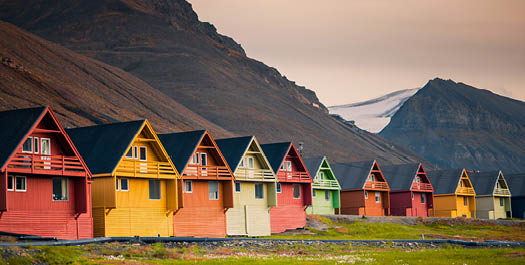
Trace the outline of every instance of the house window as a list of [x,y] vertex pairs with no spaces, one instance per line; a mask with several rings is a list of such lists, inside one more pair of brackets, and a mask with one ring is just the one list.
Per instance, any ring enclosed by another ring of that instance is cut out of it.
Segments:
[[316,190],[314,189],[312,193],[312,197],[316,197]]
[[16,176],[15,179],[15,190],[17,191],[21,191],[25,192],[27,190],[26,183],[26,177],[24,176]]
[[463,187],[463,181],[460,180],[460,184],[459,182],[460,187]]
[[293,184],[293,198],[295,199],[299,199],[301,195],[300,188],[300,184]]
[[368,191],[365,191],[365,199],[368,199]]
[[247,161],[248,167],[249,169],[253,169],[254,167],[254,158],[252,157],[247,157]]
[[33,137],[28,137],[24,143],[23,142],[22,148],[22,152],[27,153],[32,153],[33,151]]
[[13,176],[8,176],[8,181],[7,190],[9,191],[13,191],[14,189]]
[[67,201],[68,199],[68,182],[67,178],[53,178],[52,181],[53,187],[52,185],[53,197],[53,201]]
[[292,171],[292,162],[290,161],[286,161],[286,170],[290,172]]
[[147,161],[147,147],[143,146],[140,146],[139,149],[140,153],[139,154],[139,160],[142,161]]
[[264,198],[263,187],[263,183],[255,183],[255,198],[258,199],[262,199]]
[[119,189],[119,179],[117,178],[115,178],[116,183],[116,187],[115,185],[117,192]]
[[239,167],[243,168],[244,166],[244,159],[241,159],[239,166]]
[[37,154],[39,153],[39,139],[38,137],[34,137],[34,153]]
[[417,182],[415,183],[420,183],[420,177],[416,177],[415,181]]
[[499,201],[500,206],[504,206],[504,201],[502,197],[501,198],[500,196]]
[[381,201],[381,193],[379,192],[375,192],[375,199],[376,203],[380,203]]
[[276,191],[277,193],[281,193],[281,183],[277,183],[276,186]]
[[241,192],[241,183],[239,182],[235,182],[235,192]]
[[324,172],[319,172],[318,177],[320,180],[324,180]]
[[411,195],[411,199],[414,200],[414,193],[412,191]]
[[209,184],[209,199],[212,200],[218,200],[219,198],[219,183],[216,181],[210,181]]
[[424,193],[421,193],[421,203],[424,204],[426,199],[426,197]]
[[330,191],[329,190],[325,190],[325,200],[328,201],[330,200]]
[[40,153],[44,155],[51,155],[50,144],[50,139],[48,138],[41,138],[41,148]]
[[133,156],[134,159],[138,159],[138,146],[133,146],[134,151]]
[[191,180],[185,180],[184,183],[184,189],[185,193],[192,193],[193,189],[192,182]]
[[132,159],[133,159],[133,147],[131,147],[128,151],[126,155],[125,154],[125,158]]
[[202,166],[206,166],[207,164],[207,154],[203,152],[204,153],[200,153],[201,158],[200,161]]
[[463,197],[463,200],[464,206],[468,206],[468,198],[467,197]]
[[123,191],[129,191],[129,180],[126,178],[121,178],[120,181],[120,190]]
[[161,181],[157,179],[150,179],[149,182],[149,199],[152,200],[160,200],[161,198]]
[[280,168],[280,170],[286,171],[286,165],[287,164],[283,163]]

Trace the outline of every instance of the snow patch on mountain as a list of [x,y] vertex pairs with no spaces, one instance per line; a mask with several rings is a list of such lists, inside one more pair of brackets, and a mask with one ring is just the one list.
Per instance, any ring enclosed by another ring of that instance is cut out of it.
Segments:
[[404,103],[407,100],[417,92],[420,88],[416,88],[412,89],[407,89],[393,92],[378,98],[373,99],[362,102],[328,107],[330,114],[335,114],[339,115],[344,119],[348,121],[354,120],[357,127],[373,133],[377,133],[387,126],[391,118]]

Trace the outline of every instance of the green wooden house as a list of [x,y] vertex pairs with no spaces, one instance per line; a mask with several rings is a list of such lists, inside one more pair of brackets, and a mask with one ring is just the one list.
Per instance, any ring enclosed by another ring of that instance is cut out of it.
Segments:
[[312,205],[308,207],[306,211],[309,214],[335,214],[335,209],[340,207],[340,192],[341,188],[325,156],[319,156],[321,157],[305,158],[304,162],[308,170],[313,177],[314,181],[312,185]]

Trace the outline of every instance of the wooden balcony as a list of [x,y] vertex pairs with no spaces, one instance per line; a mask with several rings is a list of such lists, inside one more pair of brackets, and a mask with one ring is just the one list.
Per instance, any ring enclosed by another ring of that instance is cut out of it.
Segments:
[[367,181],[365,184],[364,189],[371,190],[383,190],[388,191],[389,189],[388,185],[386,182],[372,181]]
[[279,171],[277,175],[278,178],[280,182],[312,182],[312,180],[310,176],[305,172],[295,172]]
[[335,180],[318,180],[316,179],[312,185],[313,188],[317,188],[334,189],[339,189],[340,187],[337,181]]
[[118,176],[132,177],[153,178],[166,178],[170,179],[176,177],[176,174],[171,165],[167,162],[147,161],[127,160],[123,160],[119,165],[116,172]]
[[8,166],[8,171],[16,173],[36,174],[66,176],[85,176],[86,172],[79,159],[75,156],[53,155],[32,154],[24,153],[16,153],[14,156]]
[[509,196],[511,195],[509,190],[508,189],[500,188],[496,188],[494,192],[494,195],[498,195]]
[[273,173],[270,169],[256,169],[238,168],[235,173],[235,178],[238,179],[246,180],[263,181],[275,181],[275,177]]
[[414,182],[411,189],[413,190],[426,191],[433,191],[433,188],[431,184],[427,183],[420,183]]
[[208,180],[212,179],[216,180],[223,179],[232,179],[232,177],[226,166],[209,166],[191,165],[187,165],[181,176],[184,178],[191,179],[204,179]]
[[469,187],[458,187],[456,193],[461,194],[471,195],[475,195],[475,192],[473,188]]

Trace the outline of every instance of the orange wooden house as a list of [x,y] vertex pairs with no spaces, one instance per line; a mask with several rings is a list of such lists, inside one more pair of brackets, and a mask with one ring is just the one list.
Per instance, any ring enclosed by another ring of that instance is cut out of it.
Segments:
[[0,122],[3,126],[0,132],[2,147],[0,151],[0,231],[49,237],[56,237],[62,239],[73,239],[90,238],[93,234],[93,226],[91,206],[91,173],[73,143],[56,118],[50,108],[46,107],[32,108],[0,112]]
[[389,193],[390,189],[376,160],[364,161],[333,165],[332,168],[341,186],[341,207],[340,214],[371,216],[386,216],[390,214],[390,204]]
[[219,237],[225,237],[227,232],[226,221],[226,210],[233,207],[233,175],[224,157],[209,132],[205,130],[158,135],[161,140],[177,169],[181,174],[183,185],[179,185],[182,194],[180,202],[180,208],[174,215],[174,236]]
[[288,229],[303,228],[306,224],[306,208],[312,205],[312,185],[313,181],[299,153],[292,142],[265,144],[261,146],[278,179],[277,188],[277,206],[270,210],[271,233],[281,233]]

